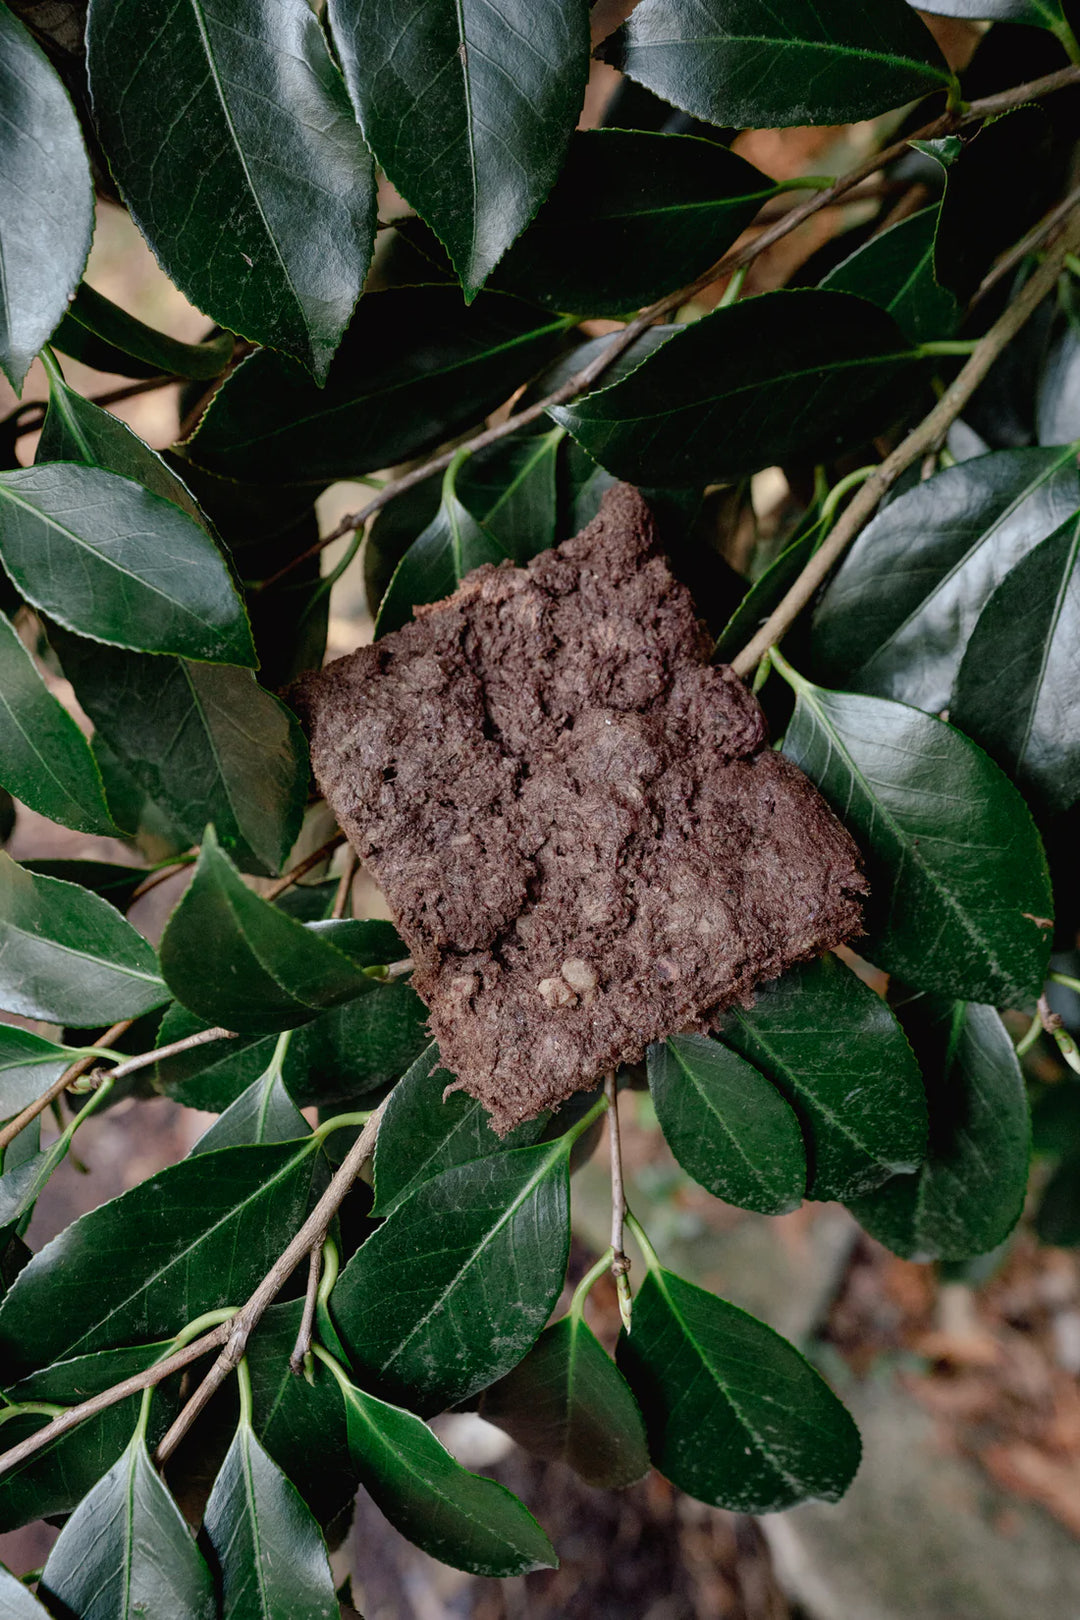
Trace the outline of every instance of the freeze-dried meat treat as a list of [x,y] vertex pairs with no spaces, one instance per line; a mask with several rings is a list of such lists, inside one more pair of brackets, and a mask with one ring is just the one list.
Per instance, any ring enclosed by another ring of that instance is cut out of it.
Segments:
[[445,1066],[488,1108],[501,1132],[559,1102],[620,1063],[641,1061],[648,1043],[689,1026],[704,1028],[725,1006],[749,1000],[755,984],[860,932],[860,896],[866,889],[854,843],[805,776],[767,746],[763,716],[753,696],[728,668],[709,664],[710,648],[687,593],[658,551],[649,509],[635,490],[622,484],[609,492],[593,524],[524,567],[486,565],[469,574],[451,598],[417,609],[414,623],[305,679],[298,697],[309,723],[315,774],[342,826],[380,884],[416,964],[413,982],[426,1003]]

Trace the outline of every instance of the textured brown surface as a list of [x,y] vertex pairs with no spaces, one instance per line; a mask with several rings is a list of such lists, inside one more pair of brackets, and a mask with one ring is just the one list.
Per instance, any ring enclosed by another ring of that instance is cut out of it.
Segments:
[[482,566],[450,598],[418,611],[414,623],[307,679],[301,691],[318,783],[359,853],[375,873],[417,965],[413,982],[426,1002],[445,1065],[488,1107],[501,1130],[561,1101],[621,1062],[640,1061],[648,1043],[714,1015],[787,967],[859,932],[862,879],[854,844],[805,777],[768,747],[757,702],[727,668],[713,665],[689,596],[658,553],[649,511],[636,491],[622,484],[609,492],[594,523],[524,568]]

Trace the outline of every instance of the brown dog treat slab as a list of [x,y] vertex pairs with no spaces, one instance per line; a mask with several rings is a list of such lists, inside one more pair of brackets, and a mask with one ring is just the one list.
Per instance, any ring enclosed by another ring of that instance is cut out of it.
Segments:
[[501,1132],[562,1101],[622,1062],[640,1062],[649,1043],[690,1026],[704,1027],[729,1004],[748,1001],[756,984],[861,932],[859,896],[867,891],[855,845],[807,778],[769,747],[757,701],[727,667],[709,664],[710,647],[685,588],[675,581],[657,547],[651,515],[636,490],[621,484],[607,493],[598,516],[584,531],[523,567],[484,565],[443,602],[419,608],[414,623],[304,679],[298,697],[309,722],[315,776],[346,833],[379,882],[416,965],[412,981],[427,1004],[444,1064],[488,1109]]

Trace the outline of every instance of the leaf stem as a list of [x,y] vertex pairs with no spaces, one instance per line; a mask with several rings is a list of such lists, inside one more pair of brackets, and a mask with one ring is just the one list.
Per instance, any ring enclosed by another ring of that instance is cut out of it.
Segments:
[[49,1107],[76,1080],[93,1066],[101,1049],[113,1046],[133,1024],[134,1020],[128,1019],[114,1024],[97,1042],[94,1056],[82,1056],[72,1065],[38,1098],[28,1105],[0,1131],[0,1157],[19,1133]]
[[1080,995],[1080,979],[1064,973],[1054,971],[1049,973],[1048,977],[1050,981],[1069,989]]
[[627,1207],[626,1214],[626,1224],[634,1236],[645,1257],[648,1268],[652,1271],[662,1270],[662,1264],[644,1229],[631,1210]]
[[613,1260],[613,1251],[610,1247],[586,1273],[575,1289],[569,1307],[568,1315],[579,1320],[583,1315],[586,1299],[591,1290],[608,1269]]
[[237,1365],[236,1370],[240,1407],[239,1416],[239,1425],[249,1428],[253,1425],[253,1409],[252,1388],[249,1368],[246,1356],[242,1357]]
[[1018,1059],[1024,1057],[1035,1045],[1043,1030],[1042,1019],[1040,1013],[1036,1012],[1027,1030],[1018,1041],[1015,1048],[1015,1052]]
[[934,340],[918,344],[915,349],[915,353],[920,356],[966,356],[975,353],[979,340]]
[[831,526],[839,506],[846,495],[866,482],[875,473],[878,464],[869,464],[853,471],[838,481],[829,491],[822,503],[819,522],[825,528]]

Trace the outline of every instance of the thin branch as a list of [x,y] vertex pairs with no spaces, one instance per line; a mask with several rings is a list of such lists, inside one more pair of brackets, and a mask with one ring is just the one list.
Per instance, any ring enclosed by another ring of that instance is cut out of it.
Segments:
[[390,1092],[371,1115],[320,1199],[300,1230],[241,1310],[230,1321],[228,1338],[217,1360],[178,1416],[158,1447],[157,1458],[159,1465],[167,1460],[215,1393],[239,1362],[245,1351],[249,1337],[266,1310],[296,1267],[316,1244],[321,1246],[330,1223],[374,1148],[381,1120],[389,1099]]
[[131,897],[131,905],[158,886],[186,869],[193,861],[197,854],[197,850],[187,852],[183,858],[175,862],[171,862],[148,875],[134,890]]
[[[28,1105],[0,1131],[0,1155],[4,1152],[9,1144],[30,1124],[67,1090],[70,1085],[98,1063],[96,1052],[74,1062],[39,1098]],[[128,1019],[114,1024],[95,1044],[97,1048],[110,1047],[131,1027],[134,1020]]]
[[1080,67],[1070,67],[948,112],[868,157],[823,190],[816,191],[741,248],[733,250],[689,284],[649,305],[622,328],[598,355],[557,390],[518,413],[439,454],[387,484],[359,511],[346,515],[335,528],[252,589],[265,590],[336,541],[357,530],[393,499],[446,468],[462,448],[474,454],[502,440],[556,407],[587,391],[650,326],[688,301],[707,286],[749,264],[814,214],[838,201],[878,171],[907,152],[913,141],[940,138],[1017,106],[1080,83]]
[[1021,264],[1026,257],[1036,249],[1066,220],[1073,209],[1080,205],[1080,186],[1078,186],[1053,208],[1011,249],[995,264],[984,278],[972,298],[970,307],[975,307],[997,283]]
[[344,918],[351,899],[353,883],[358,869],[359,859],[354,849],[350,845],[346,851],[345,861],[331,912],[331,919],[339,920]]
[[970,358],[929,415],[894,450],[859,489],[828,536],[765,623],[731,663],[737,675],[747,677],[770,648],[779,642],[797,616],[812,600],[838,560],[874,512],[882,497],[908,467],[940,447],[948,430],[997,359],[1056,284],[1068,253],[1080,246],[1080,209],[1071,214],[1064,230],[1016,298],[980,340]]
[[394,979],[404,976],[413,971],[415,965],[412,958],[406,958],[386,966],[386,979]]
[[323,863],[345,839],[344,833],[339,832],[273,883],[263,894],[264,899],[272,901],[296,883],[317,866]]
[[621,1318],[625,1329],[629,1333],[631,1329],[631,1298],[627,1275],[630,1269],[630,1261],[624,1250],[624,1231],[627,1209],[623,1176],[616,1076],[613,1071],[605,1076],[604,1089],[608,1104],[608,1122],[610,1155],[612,1212],[610,1269],[615,1280]]
[[126,1060],[109,1072],[110,1079],[119,1079],[162,1060],[214,1041],[237,1038],[237,1032],[220,1027],[212,1027]]
[[317,1304],[322,1255],[322,1240],[310,1250],[308,1280],[302,1317],[296,1340],[290,1358],[290,1370],[298,1376],[303,1370],[305,1361],[310,1353]]

